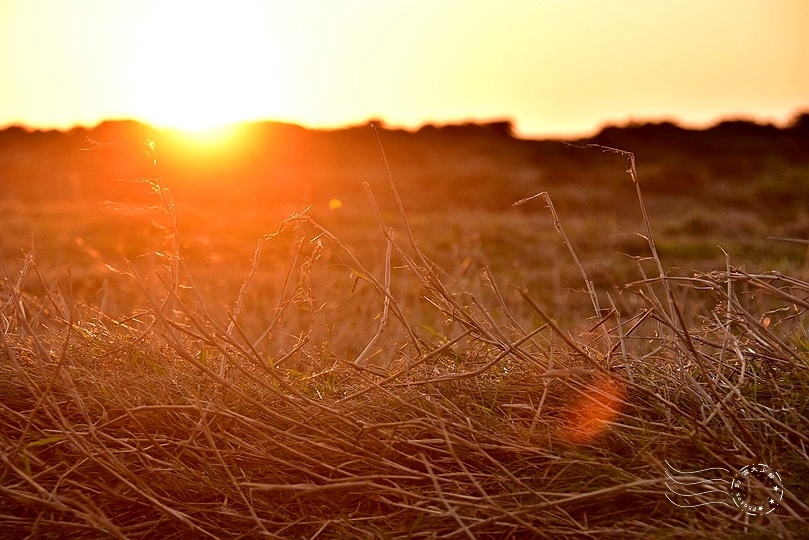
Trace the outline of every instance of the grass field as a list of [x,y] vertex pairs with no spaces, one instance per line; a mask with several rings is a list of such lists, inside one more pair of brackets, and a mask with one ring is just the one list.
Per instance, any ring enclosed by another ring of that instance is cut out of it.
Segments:
[[[0,217],[2,268],[0,283],[0,531],[4,537],[228,538],[653,537],[801,537],[809,519],[809,390],[807,243],[808,213],[801,205],[784,207],[763,186],[703,189],[702,200],[671,194],[639,198],[628,174],[625,201],[603,201],[596,192],[558,190],[508,209],[469,210],[445,201],[445,210],[409,212],[385,180],[369,187],[366,204],[304,208],[176,200],[157,187],[152,206],[53,203],[38,206],[4,203]],[[731,489],[734,474],[761,462],[779,473],[784,498],[769,506],[771,480],[750,479],[743,489]]]

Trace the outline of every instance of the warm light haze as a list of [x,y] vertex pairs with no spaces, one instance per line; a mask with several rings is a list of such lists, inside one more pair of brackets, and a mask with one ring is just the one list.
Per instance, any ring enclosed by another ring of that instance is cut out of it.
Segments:
[[39,128],[64,128],[93,125],[105,119],[133,118],[160,127],[199,129],[242,121],[279,120],[315,128],[344,126],[379,117],[392,126],[415,127],[423,124],[511,118],[522,136],[588,135],[604,123],[668,119],[698,127],[730,116],[782,123],[809,106],[809,2],[802,0],[690,0],[674,2],[579,0],[528,0],[501,2],[458,0],[397,0],[372,2],[352,0],[189,2],[162,0],[112,1],[5,0],[0,6],[0,73],[0,127],[16,124]]

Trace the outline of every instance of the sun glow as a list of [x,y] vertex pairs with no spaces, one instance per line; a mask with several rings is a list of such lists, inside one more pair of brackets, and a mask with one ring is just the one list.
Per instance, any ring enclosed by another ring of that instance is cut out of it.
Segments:
[[201,150],[216,148],[223,148],[238,140],[241,133],[239,124],[225,124],[221,125],[183,128],[174,130],[174,135],[179,137],[185,145]]
[[150,16],[140,27],[137,35],[138,49],[130,68],[133,94],[131,100],[140,119],[158,126],[189,130],[207,130],[236,122],[283,116],[278,65],[278,53],[270,38],[270,32],[260,26],[262,6],[257,2],[210,5],[206,3],[161,2],[156,4]]

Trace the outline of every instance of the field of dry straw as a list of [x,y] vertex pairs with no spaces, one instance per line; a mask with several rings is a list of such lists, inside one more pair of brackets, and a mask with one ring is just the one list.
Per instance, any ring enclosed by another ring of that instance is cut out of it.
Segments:
[[[274,221],[261,213],[212,217],[222,209],[184,209],[157,178],[142,183],[153,191],[154,207],[76,211],[55,206],[39,221],[55,228],[36,237],[22,256],[5,249],[0,273],[0,535],[4,538],[650,538],[799,538],[809,527],[809,337],[807,333],[809,282],[780,272],[749,272],[731,263],[694,273],[670,272],[661,259],[631,153],[593,147],[617,154],[629,164],[627,182],[635,186],[642,230],[634,243],[637,254],[623,258],[634,277],[611,288],[592,278],[548,192],[522,202],[513,215],[481,215],[458,224],[451,215],[408,215],[391,176],[368,192],[369,210],[336,209],[290,212]],[[248,218],[254,221],[253,265],[219,245],[213,230]],[[771,484],[753,477],[743,489],[730,489],[734,474],[758,463],[779,472],[783,498],[770,505]],[[475,227],[502,230],[496,254],[481,248]],[[517,262],[541,243],[550,245],[527,270]],[[578,279],[576,294],[540,287],[538,283],[567,283]],[[60,243],[71,248],[58,258],[49,256]],[[539,221],[553,234],[538,238]]]

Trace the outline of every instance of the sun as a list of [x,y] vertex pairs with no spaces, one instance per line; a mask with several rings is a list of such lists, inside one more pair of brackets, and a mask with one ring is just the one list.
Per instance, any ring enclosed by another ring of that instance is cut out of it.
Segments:
[[132,106],[140,120],[162,127],[199,131],[243,121],[264,119],[283,115],[278,66],[278,54],[267,29],[262,28],[263,13],[261,2],[208,3],[204,2],[158,2],[138,30],[137,47],[130,69]]

